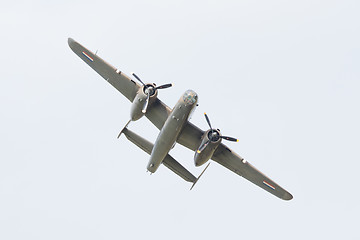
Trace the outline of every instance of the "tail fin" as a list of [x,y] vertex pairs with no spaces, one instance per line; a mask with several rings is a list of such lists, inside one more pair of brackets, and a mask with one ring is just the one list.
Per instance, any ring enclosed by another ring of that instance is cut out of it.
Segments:
[[208,168],[210,164],[210,161],[208,164],[199,176],[193,184],[191,188],[189,189],[192,190],[195,185],[206,170]]
[[120,132],[117,137],[118,139],[120,137],[124,130],[124,129],[128,128],[127,127],[131,121],[131,119],[130,119]]

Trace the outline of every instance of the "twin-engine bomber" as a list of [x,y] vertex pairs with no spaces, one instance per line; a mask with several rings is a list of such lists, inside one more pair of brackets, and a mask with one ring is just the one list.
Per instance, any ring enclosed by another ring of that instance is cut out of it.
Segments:
[[[225,136],[221,134],[219,129],[212,128],[208,115],[205,112],[205,118],[209,128],[206,132],[189,122],[189,117],[197,105],[198,95],[192,90],[187,90],[180,98],[172,110],[158,98],[158,90],[169,88],[173,84],[166,84],[158,86],[154,83],[145,83],[134,73],[132,73],[137,82],[126,75],[106,62],[96,54],[90,51],[74,40],[69,37],[68,42],[71,49],[86,63],[121,93],[132,103],[130,114],[130,119],[121,131],[119,135],[124,134],[126,138],[150,155],[150,159],[147,166],[148,171],[155,173],[161,164],[165,165],[169,169],[182,178],[187,181],[193,183],[192,188],[210,164],[208,164],[205,168],[198,178],[197,178],[172,157],[168,152],[174,147],[175,143],[179,143],[195,152],[194,161],[195,166],[201,166],[211,159],[248,180],[272,194],[284,200],[291,200],[293,197],[290,193],[259,171],[244,159],[238,155],[221,142],[224,139],[230,141],[238,141],[234,138]],[[145,115],[160,131],[154,144],[145,139],[129,129],[128,126],[131,121],[135,121],[139,119]]]

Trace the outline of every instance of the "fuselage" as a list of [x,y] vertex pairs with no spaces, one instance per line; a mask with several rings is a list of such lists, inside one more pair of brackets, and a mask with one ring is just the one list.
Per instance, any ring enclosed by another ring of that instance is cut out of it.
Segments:
[[187,90],[182,96],[176,104],[164,124],[157,138],[151,153],[150,159],[147,167],[148,171],[154,173],[158,168],[176,141],[191,113],[197,103],[198,97],[196,93],[191,90]]

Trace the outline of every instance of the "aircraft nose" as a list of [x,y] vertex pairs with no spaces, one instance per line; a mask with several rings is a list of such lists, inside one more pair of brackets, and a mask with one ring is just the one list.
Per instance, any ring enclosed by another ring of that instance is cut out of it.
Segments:
[[196,103],[198,99],[198,95],[192,90],[188,90],[184,93],[183,98],[184,102],[189,105],[192,105]]

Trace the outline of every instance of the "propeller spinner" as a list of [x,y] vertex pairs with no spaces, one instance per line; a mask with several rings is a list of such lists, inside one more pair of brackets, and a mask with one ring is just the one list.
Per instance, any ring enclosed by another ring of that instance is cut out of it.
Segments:
[[171,82],[170,84],[166,84],[156,87],[154,85],[150,84],[146,84],[134,73],[131,74],[144,86],[144,92],[147,96],[147,97],[142,110],[143,113],[146,113],[150,98],[154,93],[155,95],[156,90],[161,89],[165,89],[170,87],[172,86]]

